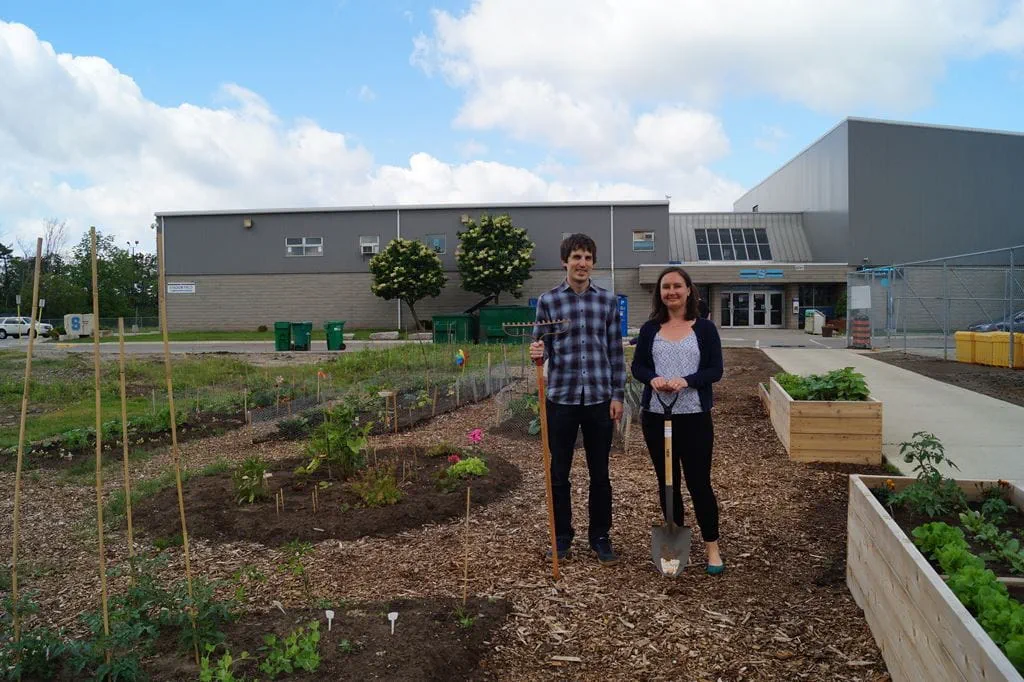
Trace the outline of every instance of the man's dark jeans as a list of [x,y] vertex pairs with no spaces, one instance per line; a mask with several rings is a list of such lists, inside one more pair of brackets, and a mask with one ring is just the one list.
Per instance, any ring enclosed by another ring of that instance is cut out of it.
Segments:
[[576,535],[572,523],[570,476],[574,448],[578,433],[582,429],[589,476],[589,522],[588,535],[591,546],[597,539],[608,536],[612,520],[612,494],[609,473],[609,454],[615,425],[609,414],[610,405],[608,401],[593,405],[569,405],[553,403],[549,399],[546,404],[549,440],[556,535],[560,540],[571,539]]

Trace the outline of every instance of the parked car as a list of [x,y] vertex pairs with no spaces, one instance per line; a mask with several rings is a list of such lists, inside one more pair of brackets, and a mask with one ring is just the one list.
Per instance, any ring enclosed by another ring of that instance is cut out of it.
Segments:
[[[968,327],[968,331],[977,332],[1010,331],[1010,319],[1009,316],[1000,320],[992,321],[979,322],[972,324]],[[1015,333],[1024,332],[1024,310],[1017,312],[1013,317],[1013,330]]]
[[30,323],[36,333],[44,336],[49,335],[53,327],[49,323],[37,322],[32,325],[29,318],[12,316],[8,317],[0,318],[0,339],[5,339],[9,335],[17,338],[28,333],[30,328]]

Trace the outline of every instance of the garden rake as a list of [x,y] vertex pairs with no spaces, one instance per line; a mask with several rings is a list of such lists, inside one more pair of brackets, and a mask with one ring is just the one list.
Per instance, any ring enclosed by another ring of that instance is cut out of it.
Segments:
[[[559,570],[557,540],[553,506],[553,494],[551,474],[551,461],[546,414],[545,384],[543,370],[543,359],[535,359],[536,378],[538,387],[538,397],[546,488],[547,507],[551,540],[553,575],[556,582],[559,578]],[[568,319],[519,323],[503,323],[502,328],[508,336],[524,339],[529,336],[534,340],[540,340],[547,336],[556,336],[568,332]]]

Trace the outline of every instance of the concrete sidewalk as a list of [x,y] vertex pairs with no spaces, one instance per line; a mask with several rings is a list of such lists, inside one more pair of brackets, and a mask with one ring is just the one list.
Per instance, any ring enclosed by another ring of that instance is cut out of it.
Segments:
[[959,471],[948,469],[948,473],[960,478],[999,479],[1024,479],[1024,408],[962,388],[935,380],[873,359],[867,354],[846,350],[765,348],[764,352],[787,372],[798,374],[822,373],[849,366],[864,375],[873,396],[883,402],[883,452],[887,460],[911,476],[911,467],[903,462],[899,454],[900,442],[912,440],[915,431],[929,431],[940,439],[949,458],[959,467]]

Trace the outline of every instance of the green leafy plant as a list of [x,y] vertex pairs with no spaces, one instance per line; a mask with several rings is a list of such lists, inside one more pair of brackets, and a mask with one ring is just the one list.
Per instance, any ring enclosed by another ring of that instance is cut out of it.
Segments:
[[946,581],[951,590],[970,612],[995,643],[1000,646],[1017,670],[1024,671],[1024,606],[1009,596],[1006,586],[998,580],[993,572],[985,567],[983,560],[970,552],[962,532],[941,522],[933,522],[912,530],[915,544],[939,563],[941,570],[948,575]]
[[488,475],[489,469],[483,460],[477,457],[471,457],[462,459],[448,467],[447,474],[450,477],[463,479],[473,476],[479,477]]
[[365,470],[360,480],[352,483],[352,488],[360,497],[367,506],[372,507],[391,505],[400,501],[403,496],[398,486],[393,467],[382,465]]
[[446,458],[453,454],[461,457],[463,453],[462,449],[455,445],[448,443],[441,443],[432,446],[426,451],[425,455],[432,458],[439,457],[444,457]]
[[263,639],[266,645],[260,649],[266,652],[266,657],[258,668],[273,679],[282,673],[294,673],[297,669],[315,673],[320,664],[319,645],[320,637],[318,621],[312,621],[306,626],[301,626],[283,638],[279,638],[275,635],[265,635]]
[[200,682],[239,682],[240,678],[235,677],[231,667],[238,662],[249,659],[248,652],[242,651],[238,659],[234,659],[229,650],[225,647],[224,652],[215,662],[211,664],[211,656],[218,647],[208,644],[204,648],[205,652],[200,661],[200,669],[199,678]]
[[775,375],[775,379],[786,392],[795,400],[836,401],[863,401],[868,399],[870,394],[863,374],[855,371],[852,366],[831,371],[823,375],[812,374],[803,376],[782,372]]
[[901,443],[900,452],[905,462],[914,465],[913,469],[916,473],[916,480],[901,491],[890,496],[889,503],[894,506],[905,506],[915,512],[932,518],[957,512],[967,507],[966,497],[955,481],[944,477],[937,466],[943,463],[955,469],[959,468],[945,456],[944,448],[938,438],[927,432],[914,432],[914,440]]
[[[48,679],[56,678],[63,665],[63,659],[73,651],[74,645],[65,642],[63,633],[41,626],[22,629],[20,639],[16,644],[13,637],[13,602],[8,594],[0,602],[0,679],[11,680],[19,680],[23,678]],[[31,593],[22,593],[19,597],[18,611],[22,618],[38,612],[38,606],[34,601]]]
[[365,466],[364,451],[368,443],[368,436],[373,424],[361,424],[355,406],[346,401],[338,404],[333,410],[326,413],[324,421],[314,430],[312,439],[306,450],[310,460],[298,469],[298,473],[310,474],[316,471],[326,462],[328,468],[329,476],[333,477],[335,469],[343,477],[348,477]]
[[187,581],[182,580],[175,584],[172,594],[169,608],[162,611],[162,621],[179,631],[179,643],[183,651],[191,651],[194,647],[203,652],[208,644],[217,645],[223,642],[225,637],[223,630],[226,625],[234,619],[228,603],[218,600],[215,595],[216,589],[223,584],[219,581],[211,581],[201,576],[194,576],[192,582],[192,597],[188,593]]
[[304,591],[308,600],[312,603],[312,593],[305,561],[305,557],[313,552],[313,547],[311,543],[296,540],[292,540],[282,547],[285,555],[285,563],[279,566],[279,569],[289,572],[294,576],[300,577],[302,581]]
[[268,464],[256,455],[244,460],[235,470],[233,475],[237,504],[252,504],[257,501],[269,498],[269,490],[266,480]]

